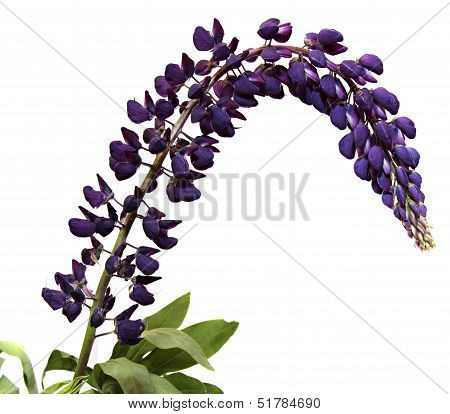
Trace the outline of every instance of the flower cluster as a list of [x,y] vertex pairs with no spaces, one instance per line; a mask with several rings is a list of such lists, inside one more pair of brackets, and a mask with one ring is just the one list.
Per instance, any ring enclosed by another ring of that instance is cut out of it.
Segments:
[[[261,24],[257,33],[265,41],[262,46],[237,53],[239,41],[236,37],[224,43],[224,30],[216,18],[210,31],[198,26],[193,33],[193,41],[197,50],[207,53],[207,57],[196,62],[183,52],[180,63],[168,63],[163,74],[155,78],[154,87],[160,98],[155,101],[146,90],[143,103],[131,99],[127,105],[128,118],[135,124],[145,124],[141,134],[126,128],[121,129],[122,139],[110,142],[110,167],[119,181],[132,178],[141,167],[149,170],[145,181],[121,202],[102,177],[98,176],[98,189],[86,185],[83,191],[86,200],[93,209],[106,208],[105,216],[98,215],[80,206],[84,218],[69,219],[69,230],[77,237],[90,238],[91,246],[81,252],[82,264],[74,260],[72,275],[56,274],[55,279],[61,290],[43,289],[42,296],[53,309],[63,309],[63,313],[71,322],[77,317],[88,299],[92,299],[91,326],[97,328],[103,324],[114,305],[114,298],[107,286],[113,276],[129,283],[129,297],[135,304],[114,318],[115,331],[121,343],[132,344],[139,342],[144,323],[140,320],[129,320],[138,305],[151,305],[156,300],[147,286],[161,278],[155,275],[160,263],[153,257],[161,249],[169,249],[177,245],[177,239],[168,235],[169,231],[180,224],[180,220],[166,220],[165,214],[145,202],[145,195],[156,188],[158,178],[162,173],[171,176],[165,192],[171,202],[191,202],[202,196],[194,182],[206,176],[201,172],[213,166],[220,138],[233,137],[236,131],[235,123],[246,119],[241,109],[258,106],[258,98],[267,96],[280,100],[287,93],[328,116],[335,128],[349,131],[339,142],[339,151],[345,158],[354,159],[354,172],[361,179],[370,182],[374,192],[380,195],[383,203],[390,208],[421,250],[428,250],[434,246],[428,223],[421,177],[415,170],[419,162],[419,152],[406,145],[407,140],[415,138],[416,129],[413,121],[403,115],[389,120],[389,114],[398,115],[399,101],[392,92],[382,87],[370,87],[383,72],[383,63],[376,55],[366,54],[355,60],[347,59],[337,63],[330,58],[348,51],[342,34],[335,29],[323,29],[316,33],[307,33],[302,46],[287,46],[292,33],[292,25],[272,18]],[[97,264],[106,253],[105,270],[95,296],[88,288],[85,276],[86,266]],[[153,246],[133,247],[126,239],[135,220],[141,220],[144,232]],[[116,230],[120,231],[115,246],[110,253],[96,237],[105,237]],[[188,119],[199,128],[198,136],[192,137],[181,130]],[[156,156],[151,163],[144,160],[152,154]],[[178,112],[179,120],[170,120]],[[145,206],[145,215],[137,211]],[[169,165],[163,166],[166,158],[170,159]],[[251,70],[245,67],[254,63]]]

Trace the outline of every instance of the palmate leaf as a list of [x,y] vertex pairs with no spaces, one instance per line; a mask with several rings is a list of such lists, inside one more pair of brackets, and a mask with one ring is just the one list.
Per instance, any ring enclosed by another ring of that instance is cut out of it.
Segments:
[[104,363],[98,364],[94,367],[93,375],[94,381],[103,393],[147,394],[174,394],[181,393],[170,382],[163,378],[150,373],[141,365],[135,363],[122,357],[117,359],[112,359]]
[[[182,330],[198,343],[208,358],[215,354],[228,340],[234,333],[239,325],[238,322],[227,322],[223,320],[209,320],[188,327]],[[149,371],[159,375],[171,372],[181,371],[194,365],[198,362],[188,353],[181,349],[173,348],[175,349],[156,349],[141,362]]]
[[208,369],[213,370],[213,368],[210,364],[204,351],[200,345],[187,333],[173,328],[158,328],[142,332],[142,337],[147,341],[160,350],[165,350],[176,349],[176,350],[184,353],[197,363]]
[[33,368],[29,359],[22,345],[13,342],[5,341],[0,341],[0,351],[17,358],[21,361],[23,373],[23,378],[26,386],[30,394],[37,394],[38,390],[34,373]]
[[[154,314],[144,319],[147,330],[159,328],[163,327],[168,328],[178,328],[183,321],[187,313],[190,303],[190,293],[187,293],[180,297]],[[142,341],[137,345],[132,346],[117,344],[115,346],[111,358],[125,357],[132,361],[138,361],[146,354],[155,348],[148,342]]]

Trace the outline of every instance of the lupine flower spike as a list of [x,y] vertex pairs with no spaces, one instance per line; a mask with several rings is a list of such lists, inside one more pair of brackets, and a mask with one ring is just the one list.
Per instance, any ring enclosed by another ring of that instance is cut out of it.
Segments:
[[[171,178],[166,189],[167,198],[174,203],[195,201],[202,196],[195,182],[206,176],[202,173],[213,166],[221,139],[234,137],[238,123],[247,120],[241,110],[257,106],[261,97],[280,99],[288,93],[307,105],[328,116],[332,125],[345,133],[336,146],[345,158],[354,160],[354,171],[357,177],[370,183],[373,190],[401,223],[420,250],[430,250],[434,245],[427,218],[421,175],[416,171],[420,157],[417,150],[407,145],[407,141],[416,138],[416,126],[408,116],[398,116],[400,103],[396,95],[384,87],[370,87],[384,71],[383,62],[375,54],[367,53],[356,59],[347,59],[337,62],[332,58],[347,51],[342,33],[332,28],[305,34],[303,45],[288,45],[292,32],[292,25],[273,18],[262,23],[257,31],[264,45],[237,52],[239,41],[236,37],[226,40],[223,26],[215,18],[211,30],[198,26],[193,33],[193,45],[206,56],[196,62],[184,52],[177,63],[168,63],[162,75],[155,77],[154,86],[160,98],[155,100],[147,90],[143,94],[144,99],[131,99],[127,105],[128,117],[134,124],[143,124],[145,129],[136,131],[122,127],[121,138],[111,142],[109,165],[119,182],[134,176],[139,169],[147,171],[144,181],[119,202],[116,192],[97,174],[98,186],[87,185],[82,191],[90,207],[105,212],[95,213],[81,206],[82,217],[69,219],[69,229],[74,236],[90,239],[90,245],[81,252],[82,264],[74,260],[72,275],[55,274],[59,290],[43,289],[42,296],[54,310],[60,309],[70,322],[78,316],[87,300],[92,300],[90,324],[76,374],[82,375],[85,371],[96,328],[106,323],[106,315],[113,310],[115,300],[108,287],[111,278],[119,278],[129,285],[129,297],[135,304],[112,319],[119,342],[132,345],[138,343],[146,324],[141,320],[129,320],[138,306],[150,306],[156,301],[151,286],[160,279],[158,262],[153,256],[161,249],[170,249],[177,244],[177,239],[169,234],[182,221],[165,218],[165,214],[144,201],[146,194],[156,189],[159,175],[171,170]],[[88,288],[85,276],[86,266],[92,266],[104,259],[106,266],[94,296]],[[141,220],[141,226],[151,245],[132,248],[127,239],[135,220]],[[188,119],[198,128],[198,134],[191,137],[182,131]],[[107,250],[109,244],[105,238],[113,233],[118,233],[114,247]],[[142,215],[137,212],[145,206]]]

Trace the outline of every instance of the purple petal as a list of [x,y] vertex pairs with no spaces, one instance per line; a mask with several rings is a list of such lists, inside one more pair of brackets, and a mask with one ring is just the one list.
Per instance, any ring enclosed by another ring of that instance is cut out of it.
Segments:
[[373,90],[373,96],[375,101],[387,110],[394,115],[398,113],[399,107],[399,102],[396,96],[382,87],[380,87]]
[[289,66],[288,73],[289,77],[296,83],[302,85],[306,84],[306,77],[304,65],[300,62],[296,61],[292,61]]
[[343,36],[341,33],[334,29],[321,29],[318,35],[318,41],[323,45],[328,45],[334,43],[343,41]]
[[62,308],[67,298],[66,294],[64,292],[56,290],[52,290],[47,288],[43,288],[42,291],[42,297],[54,311]]
[[410,167],[414,169],[416,168],[418,164],[420,159],[420,155],[416,149],[412,148],[411,148],[403,146],[396,146],[394,150],[397,157],[405,164]]
[[416,128],[414,123],[410,118],[406,117],[399,117],[394,120],[395,125],[409,138],[411,139],[415,138],[416,134]]
[[278,33],[280,21],[278,19],[272,18],[271,18],[262,23],[257,33],[259,36],[266,40],[270,40],[274,39],[275,35]]
[[354,129],[353,134],[354,132],[355,142],[358,149],[363,149],[370,134],[369,128],[364,124],[358,124]]
[[163,99],[161,99],[156,102],[155,109],[155,115],[158,119],[163,120],[164,120],[170,117],[174,112],[174,106],[169,102]]
[[230,55],[230,51],[228,47],[225,43],[220,43],[215,46],[213,51],[212,60],[216,62],[220,62],[220,61],[228,59]]
[[187,79],[186,75],[179,65],[175,64],[169,64],[166,66],[165,73],[165,78],[170,85],[174,85],[174,86],[183,84]]
[[171,87],[164,76],[157,76],[155,79],[155,88],[158,94],[163,97],[167,97],[170,89],[171,89]]
[[394,206],[394,197],[392,193],[388,192],[383,192],[382,196],[382,200],[383,204],[392,209]]
[[160,231],[160,227],[158,221],[156,220],[152,217],[147,215],[143,220],[143,229],[145,233],[148,238],[152,239],[158,235]]
[[280,58],[280,56],[275,47],[269,46],[264,48],[261,54],[261,56],[265,61],[270,62],[274,62],[279,60]]
[[213,38],[216,43],[219,43],[223,41],[224,34],[224,30],[221,24],[218,19],[214,18],[212,31],[211,32]]
[[129,100],[127,103],[127,111],[129,119],[133,122],[138,124],[147,121],[151,120],[154,116],[149,112],[147,108],[146,108],[135,100]]
[[342,155],[346,158],[348,159],[352,159],[354,158],[356,149],[355,144],[353,133],[349,133],[344,136],[339,142],[339,150]]
[[357,176],[363,180],[367,180],[366,181],[370,180],[369,167],[369,162],[367,158],[365,157],[360,157],[355,161],[354,166],[354,171]]
[[322,90],[327,96],[331,98],[335,98],[337,97],[336,88],[336,84],[334,76],[330,75],[324,75],[320,80],[320,86]]
[[119,342],[123,344],[130,345],[136,345],[143,339],[139,337],[145,329],[145,323],[141,320],[134,320],[136,321],[128,320],[118,320],[116,330]]
[[144,306],[153,304],[155,301],[154,295],[147,291],[146,287],[144,285],[140,284],[135,284],[131,290],[129,294],[130,299],[138,303],[139,304]]
[[78,302],[66,302],[65,306],[63,308],[63,315],[67,318],[70,323],[72,322],[78,317],[82,310],[82,303]]
[[86,200],[91,206],[91,207],[96,208],[100,206],[107,201],[107,197],[103,192],[94,190],[91,186],[85,186],[83,189],[83,193]]
[[422,178],[420,174],[414,171],[409,174],[409,180],[414,184],[420,189],[422,182]]
[[119,181],[122,181],[132,177],[136,172],[137,170],[137,166],[123,162],[121,162],[116,164],[114,168],[114,172],[116,177]]
[[310,51],[308,56],[310,60],[313,65],[320,68],[324,68],[327,67],[327,60],[324,54],[321,50],[317,49]]
[[365,54],[359,58],[358,61],[362,66],[371,71],[379,75],[383,74],[383,64],[381,60],[378,56],[371,54]]
[[274,40],[278,42],[283,43],[287,42],[290,38],[292,33],[292,25],[289,23],[284,23],[279,25],[277,34],[274,36]]
[[330,114],[330,119],[333,125],[337,127],[338,129],[342,130],[346,129],[347,125],[346,106],[342,104],[337,104],[332,107]]
[[137,254],[136,257],[136,265],[139,270],[145,275],[151,275],[157,271],[159,267],[159,264],[157,260],[153,259],[152,257],[146,256],[142,254]]
[[382,170],[385,155],[384,151],[381,147],[377,146],[373,146],[370,150],[368,154],[368,158],[371,165],[378,171]]
[[353,78],[360,76],[361,72],[361,68],[357,65],[355,61],[351,60],[344,60],[339,66],[341,73],[345,76]]
[[78,237],[88,237],[92,236],[95,232],[96,228],[95,224],[87,220],[81,219],[73,218],[69,220],[69,224],[70,230],[72,234]]
[[211,50],[214,46],[214,39],[211,35],[207,30],[200,26],[198,26],[195,30],[193,36],[193,41],[195,46],[197,50],[202,51],[207,51]]
[[355,103],[362,109],[368,111],[370,111],[372,107],[373,103],[373,99],[372,95],[368,89],[364,88],[360,90],[354,95],[355,97]]

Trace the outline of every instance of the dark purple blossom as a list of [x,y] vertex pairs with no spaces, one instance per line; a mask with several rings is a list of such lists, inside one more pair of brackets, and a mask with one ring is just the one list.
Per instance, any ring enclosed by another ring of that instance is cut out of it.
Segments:
[[141,335],[145,328],[145,323],[141,320],[130,320],[130,318],[139,305],[135,304],[130,307],[124,311],[120,314],[116,316],[115,320],[116,328],[115,330],[118,337],[119,342],[123,344],[129,345],[133,345],[137,344],[142,340]]
[[261,24],[257,33],[261,37],[266,40],[274,40],[281,43],[284,43],[288,41],[292,33],[292,27],[290,23],[286,23],[280,24],[280,20],[275,18],[270,18]]
[[132,286],[132,287],[129,294],[130,299],[141,305],[145,306],[153,304],[155,301],[154,295],[147,290],[147,289],[143,284],[137,283]]

